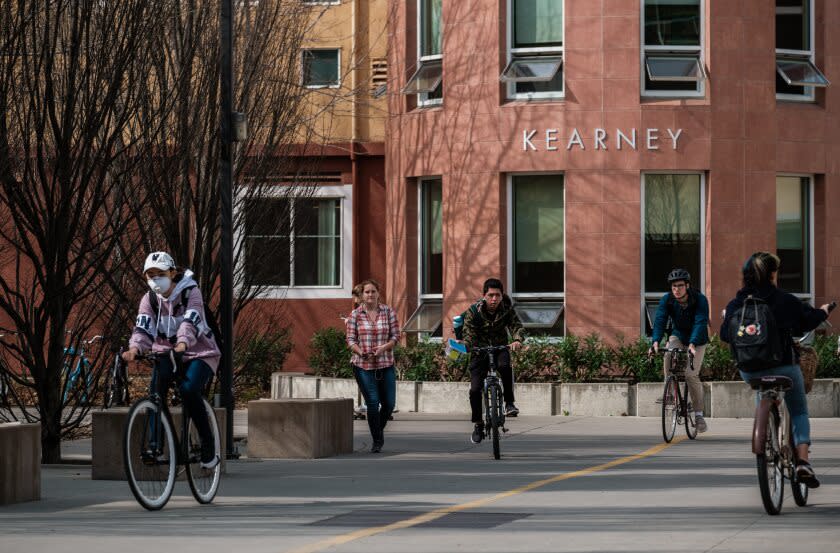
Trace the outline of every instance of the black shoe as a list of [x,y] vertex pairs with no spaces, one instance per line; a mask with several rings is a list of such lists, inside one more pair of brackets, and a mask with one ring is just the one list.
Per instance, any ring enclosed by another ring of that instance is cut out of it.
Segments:
[[372,446],[371,449],[371,453],[377,453],[381,452],[381,450],[384,444],[384,440],[382,441],[374,441]]
[[474,444],[479,444],[483,440],[484,436],[484,424],[475,424],[474,430],[471,436],[471,442]]
[[510,403],[505,405],[505,416],[510,417],[516,417],[519,413],[519,409],[512,403]]
[[797,480],[812,489],[820,487],[820,484],[810,463],[803,461],[798,461],[796,467],[796,472]]

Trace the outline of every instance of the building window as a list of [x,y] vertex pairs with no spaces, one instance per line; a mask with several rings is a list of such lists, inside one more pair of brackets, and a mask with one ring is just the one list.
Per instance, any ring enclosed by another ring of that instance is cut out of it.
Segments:
[[563,2],[559,0],[508,0],[508,62],[500,77],[502,81],[508,83],[508,97],[514,99],[555,98],[563,96]]
[[343,209],[349,209],[349,187],[319,187],[315,197],[267,197],[248,199],[241,205],[245,212],[243,233],[245,285],[266,287],[265,297],[307,298],[324,297],[349,297],[350,290],[349,275],[351,267],[348,220],[343,216]]
[[405,332],[420,333],[433,338],[442,336],[442,310],[443,271],[442,230],[442,180],[439,178],[419,180],[419,242],[418,246],[419,256],[419,306],[407,320],[403,328]]
[[340,83],[339,69],[340,65],[340,51],[337,49],[304,49],[302,52],[302,71],[303,85],[310,88],[338,87]]
[[418,106],[438,105],[442,103],[442,0],[418,0],[418,58],[415,72],[409,79],[402,92],[406,94],[418,94]]
[[512,175],[510,183],[510,194],[511,264],[511,295],[515,301],[515,308],[528,332],[533,335],[563,336],[564,330],[564,188],[563,174],[540,175]]
[[812,264],[811,201],[811,177],[791,176],[776,176],[776,224],[777,254],[782,261],[778,277],[779,288],[812,300],[813,292],[811,282]]
[[704,92],[704,84],[706,76],[703,59],[703,0],[645,0],[642,4],[643,13],[642,38],[643,44],[641,69],[644,86],[642,92],[643,96],[670,97],[702,96]]
[[776,0],[776,98],[786,100],[813,101],[815,87],[827,87],[829,82],[814,64],[813,13],[813,0]]
[[650,334],[651,328],[651,307],[654,312],[660,298],[668,291],[667,276],[672,269],[679,267],[688,270],[692,277],[692,286],[703,290],[703,237],[704,227],[702,213],[703,193],[702,178],[701,174],[644,174],[644,209],[643,220],[644,238],[643,261],[643,295],[647,308],[644,315]]

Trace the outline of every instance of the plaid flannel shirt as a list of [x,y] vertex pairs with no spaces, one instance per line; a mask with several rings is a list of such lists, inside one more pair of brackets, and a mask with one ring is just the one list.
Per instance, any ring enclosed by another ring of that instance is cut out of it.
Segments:
[[[389,306],[380,303],[378,316],[375,322],[370,320],[364,305],[357,306],[346,320],[346,339],[348,347],[358,345],[363,352],[371,352],[377,347],[389,341],[397,342],[399,338],[399,329],[396,314]],[[371,370],[385,368],[394,365],[394,359],[393,350],[389,350],[374,358],[363,358],[354,352],[351,357],[351,363],[365,370]]]

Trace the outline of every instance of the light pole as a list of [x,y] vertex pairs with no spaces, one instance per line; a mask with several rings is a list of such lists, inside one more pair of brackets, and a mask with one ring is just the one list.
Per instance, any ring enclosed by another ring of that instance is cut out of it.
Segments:
[[220,65],[221,107],[220,120],[221,148],[219,166],[219,180],[221,205],[220,292],[220,307],[222,340],[221,375],[221,384],[224,404],[226,409],[226,455],[229,459],[235,455],[233,440],[233,424],[234,402],[232,385],[233,377],[233,350],[234,336],[233,303],[233,219],[232,207],[233,199],[232,157],[234,136],[232,132],[233,112],[233,0],[221,0],[220,21]]

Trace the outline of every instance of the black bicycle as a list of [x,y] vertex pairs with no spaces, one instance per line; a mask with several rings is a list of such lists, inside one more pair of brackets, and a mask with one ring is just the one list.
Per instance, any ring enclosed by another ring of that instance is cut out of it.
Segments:
[[[184,466],[192,494],[199,503],[206,504],[212,502],[218,490],[221,471],[221,462],[211,469],[201,469],[201,442],[196,428],[183,401],[180,434],[180,440],[174,429],[173,418],[165,400],[154,391],[150,395],[135,402],[129,410],[123,441],[123,458],[126,476],[133,494],[139,503],[148,510],[159,510],[167,503],[172,494],[176,478],[181,472],[178,467]],[[221,457],[219,429],[211,406],[205,399],[203,403],[210,425],[214,440],[215,454]],[[142,355],[138,359],[152,362],[156,373],[159,369],[159,363],[154,363],[161,355],[171,358],[173,368],[178,366],[172,352]],[[178,390],[177,383],[181,381],[180,371],[176,369],[174,390]]]
[[127,364],[122,357],[125,348],[120,348],[109,371],[106,376],[103,399],[103,408],[107,409],[114,405],[123,406],[129,405],[129,394],[127,370]]
[[496,460],[500,459],[500,432],[508,432],[504,425],[505,417],[503,406],[503,390],[501,381],[496,371],[496,353],[509,349],[508,345],[473,348],[471,352],[478,355],[487,353],[489,360],[489,368],[483,387],[484,425],[485,437],[492,438],[493,448],[493,455]]
[[690,401],[688,385],[685,379],[686,362],[692,371],[694,369],[694,357],[690,351],[677,348],[669,348],[662,350],[665,356],[670,359],[668,374],[665,383],[662,400],[662,429],[664,441],[669,444],[673,438],[678,424],[684,424],[689,439],[695,439],[697,434],[695,411]]

